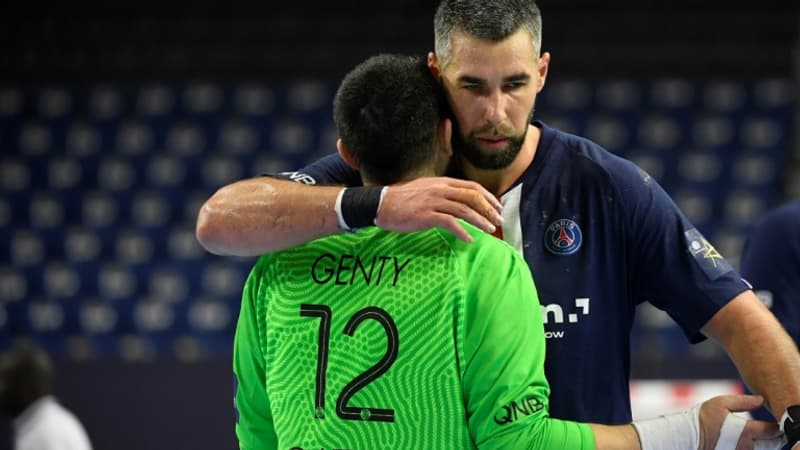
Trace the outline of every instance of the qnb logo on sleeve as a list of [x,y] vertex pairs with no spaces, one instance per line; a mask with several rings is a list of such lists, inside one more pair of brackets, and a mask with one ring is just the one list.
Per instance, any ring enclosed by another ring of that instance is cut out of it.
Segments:
[[531,395],[530,395],[519,401],[512,401],[502,407],[502,411],[499,411],[494,417],[494,421],[499,425],[505,425],[515,422],[521,418],[520,416],[526,417],[543,410],[545,405],[537,398]]
[[307,174],[301,172],[294,171],[282,172],[278,174],[293,181],[309,185],[313,185],[317,184],[315,178]]
[[[564,308],[558,304],[553,304],[541,305],[542,319],[544,325],[553,324],[578,323],[580,316],[588,316],[590,313],[590,298],[577,298],[574,300],[575,306],[574,312],[569,312],[565,315]],[[554,338],[559,339],[564,337],[566,332],[562,329],[558,330],[545,330],[545,337],[548,339]]]
[[697,229],[693,228],[684,233],[688,250],[703,271],[710,280],[715,280],[725,274],[733,270],[732,266],[725,259],[705,238]]

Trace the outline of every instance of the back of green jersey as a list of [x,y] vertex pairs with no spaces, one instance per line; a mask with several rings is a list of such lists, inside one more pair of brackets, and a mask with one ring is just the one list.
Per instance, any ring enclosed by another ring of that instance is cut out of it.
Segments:
[[449,244],[437,230],[411,234],[397,234],[370,227],[355,234],[335,235],[277,255],[272,259],[259,303],[265,307],[265,351],[266,387],[280,448],[325,449],[447,449],[472,447],[466,421],[455,333],[462,329],[465,288],[458,264]]

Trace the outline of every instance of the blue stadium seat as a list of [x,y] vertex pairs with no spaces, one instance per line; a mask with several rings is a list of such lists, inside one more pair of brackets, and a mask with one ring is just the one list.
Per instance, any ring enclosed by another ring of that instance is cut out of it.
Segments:
[[108,262],[101,265],[97,273],[97,293],[99,297],[105,301],[122,302],[133,302],[137,296],[144,293],[143,282],[139,280],[136,273],[123,265],[113,262]]
[[193,291],[188,279],[184,273],[176,267],[162,264],[157,266],[151,271],[147,288],[147,295],[155,301],[163,303],[184,303],[189,301],[190,295]]
[[127,113],[129,109],[123,92],[119,87],[111,85],[98,85],[90,89],[88,95],[87,108],[88,116],[99,121],[104,121],[117,120]]
[[692,141],[694,145],[700,149],[707,150],[714,150],[722,148],[728,149],[733,145],[737,130],[737,124],[730,117],[719,114],[706,114],[702,115],[698,115],[693,122],[692,135]]
[[665,151],[666,152],[675,152],[679,148],[686,143],[686,134],[685,117],[674,114],[652,113],[646,113],[640,120],[635,131],[638,145],[643,148]]
[[38,116],[47,119],[66,117],[72,110],[74,101],[73,94],[64,87],[58,86],[50,86],[42,89],[39,93],[37,101],[37,112]]
[[594,102],[596,106],[605,110],[621,112],[624,111],[639,111],[643,103],[644,92],[640,83],[630,79],[618,78],[604,81],[597,84],[594,96]]
[[747,90],[743,83],[735,80],[710,80],[705,83],[701,89],[703,94],[702,101],[705,108],[709,111],[723,113],[736,113],[742,110],[747,106],[749,99]]
[[243,166],[237,158],[225,156],[210,156],[203,162],[202,169],[202,182],[204,187],[215,190],[225,185],[242,179],[247,175]]
[[632,139],[631,127],[627,124],[625,120],[616,115],[604,113],[600,113],[592,115],[588,118],[585,131],[585,136],[603,146],[611,152],[621,154],[628,148]]
[[669,111],[671,112],[690,111],[697,105],[697,88],[696,84],[686,79],[680,78],[663,78],[654,80],[649,83],[646,107],[651,110],[664,112]]
[[66,154],[84,160],[96,156],[101,150],[106,149],[111,141],[112,130],[108,127],[93,125],[84,121],[75,121],[69,127],[66,133],[64,145]]
[[20,194],[26,194],[32,185],[32,175],[27,163],[18,158],[11,158],[5,157],[0,163],[0,187],[4,195],[21,203]]
[[176,106],[176,96],[174,91],[167,86],[162,84],[150,84],[141,87],[136,91],[134,110],[137,116],[147,119],[155,117],[159,117],[171,114]]
[[21,88],[13,86],[2,86],[0,89],[0,123],[4,123],[8,119],[21,116],[25,102],[25,96],[23,91]]
[[23,275],[22,271],[12,267],[6,266],[0,266],[0,303],[10,304],[11,303],[22,302],[29,297],[30,289],[29,285],[32,280]]
[[59,261],[50,261],[44,267],[42,274],[42,283],[46,299],[62,302],[75,299],[81,295],[81,277],[71,266]]

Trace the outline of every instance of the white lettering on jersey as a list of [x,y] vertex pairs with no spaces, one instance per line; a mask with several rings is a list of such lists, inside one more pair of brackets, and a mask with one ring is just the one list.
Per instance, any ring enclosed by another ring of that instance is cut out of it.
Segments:
[[295,171],[291,172],[281,172],[280,175],[288,176],[290,180],[297,182],[309,185],[315,185],[316,181],[314,178],[307,174],[300,172]]
[[[565,319],[565,315],[564,310],[560,304],[553,304],[541,305],[542,320],[545,325],[550,324],[578,323],[580,316],[588,316],[590,313],[590,298],[575,298],[575,304],[576,310],[567,314]],[[546,331],[544,336],[548,339],[553,338],[563,338],[566,332],[562,330],[560,331]]]

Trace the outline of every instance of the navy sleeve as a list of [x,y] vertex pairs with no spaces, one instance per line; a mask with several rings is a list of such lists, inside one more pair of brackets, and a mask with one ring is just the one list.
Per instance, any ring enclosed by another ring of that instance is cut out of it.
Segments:
[[800,343],[800,272],[798,268],[800,264],[800,200],[770,212],[755,225],[749,236],[743,253],[741,265],[742,275],[752,284],[757,295],[771,310],[794,340]]
[[359,172],[348,165],[341,157],[338,153],[332,153],[296,171],[283,172],[276,174],[268,174],[271,176],[295,181],[307,184],[318,185],[329,185],[362,186],[363,184]]
[[635,275],[633,281],[637,301],[649,301],[655,306],[665,311],[678,323],[691,342],[699,342],[706,338],[699,331],[723,305],[748,288],[736,271],[689,221],[659,184],[649,175],[629,161],[619,159],[614,163],[613,182],[622,201],[625,231],[627,238],[629,255]]

